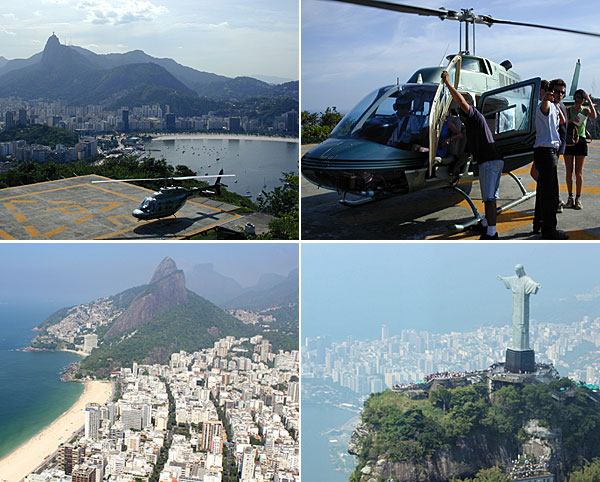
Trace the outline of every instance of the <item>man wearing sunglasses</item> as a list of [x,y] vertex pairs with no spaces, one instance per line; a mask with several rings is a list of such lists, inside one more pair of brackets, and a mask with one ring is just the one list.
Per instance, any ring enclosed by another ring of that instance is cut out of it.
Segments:
[[559,205],[559,190],[557,170],[558,157],[561,146],[561,138],[559,132],[559,126],[565,123],[565,115],[558,105],[566,93],[566,83],[561,79],[555,79],[550,82],[550,86],[536,112],[536,141],[534,145],[534,164],[539,174],[537,183],[536,210],[541,214],[541,224],[542,238],[549,240],[565,240],[569,238],[565,232],[557,229],[556,213]]

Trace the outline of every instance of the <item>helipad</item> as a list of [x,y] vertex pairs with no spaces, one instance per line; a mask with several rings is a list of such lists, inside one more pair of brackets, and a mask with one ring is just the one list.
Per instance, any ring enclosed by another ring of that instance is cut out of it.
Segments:
[[0,239],[13,240],[38,240],[147,239],[184,239],[241,217],[233,212],[238,207],[202,198],[188,201],[176,215],[162,220],[147,222],[138,221],[130,214],[142,199],[152,191],[128,183],[92,184],[92,180],[106,180],[103,176],[90,175],[16,187],[0,189]]

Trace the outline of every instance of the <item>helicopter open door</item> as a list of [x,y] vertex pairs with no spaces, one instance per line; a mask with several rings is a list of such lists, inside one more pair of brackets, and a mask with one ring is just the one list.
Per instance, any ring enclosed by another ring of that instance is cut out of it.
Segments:
[[504,172],[508,173],[531,162],[533,158],[533,146],[535,142],[535,116],[538,103],[541,79],[537,77],[487,92],[481,95],[478,104],[478,109],[484,116],[492,132],[498,148],[504,157]]
[[[452,102],[452,98],[448,89],[444,83],[441,82],[435,94],[431,109],[431,114],[429,117],[429,150],[428,177],[432,177],[435,167],[435,160],[437,148],[441,131]],[[462,55],[457,54],[450,62],[446,68],[450,76],[450,80],[453,84],[455,88],[458,88],[460,77],[460,71],[462,60]]]

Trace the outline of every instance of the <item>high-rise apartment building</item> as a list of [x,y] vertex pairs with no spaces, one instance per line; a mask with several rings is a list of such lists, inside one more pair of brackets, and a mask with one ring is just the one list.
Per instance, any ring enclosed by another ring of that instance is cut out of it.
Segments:
[[213,443],[213,438],[216,436],[221,437],[222,432],[223,428],[221,422],[213,420],[208,421],[203,423],[202,432],[202,437],[201,446],[202,450],[211,450]]
[[86,406],[85,413],[85,437],[92,440],[96,440],[98,439],[100,424],[100,406],[95,403],[91,403]]
[[96,482],[96,468],[85,465],[81,465],[83,466],[78,466],[73,469],[72,476],[72,482]]
[[72,475],[73,467],[80,463],[83,456],[83,452],[82,448],[74,446],[70,444],[60,444],[58,452],[58,458],[59,464],[61,468],[67,475]]
[[240,482],[246,482],[254,478],[255,463],[254,458],[255,460],[254,450],[250,447],[246,447],[244,450],[241,466],[240,473],[241,471]]

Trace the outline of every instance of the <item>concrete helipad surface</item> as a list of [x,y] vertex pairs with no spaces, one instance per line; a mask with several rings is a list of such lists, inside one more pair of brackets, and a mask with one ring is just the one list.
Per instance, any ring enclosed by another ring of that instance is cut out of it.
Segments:
[[[323,239],[332,240],[420,240],[427,239],[450,240],[474,240],[480,237],[471,233],[456,233],[451,228],[452,224],[465,222],[472,218],[472,211],[462,197],[450,189],[441,189],[402,195],[352,208],[338,204],[340,196],[335,192],[316,187],[302,176],[301,185],[301,235],[303,240]],[[582,195],[583,210],[565,209],[563,213],[557,214],[558,228],[566,231],[572,240],[600,240],[600,142],[596,141],[589,145],[589,154],[584,165],[584,183]],[[509,210],[501,213],[498,218],[498,228],[501,240],[540,240],[542,236],[531,233],[535,197]],[[500,205],[519,197],[520,192],[514,180],[504,175],[500,185]],[[478,182],[460,185],[464,190],[469,191],[474,202],[480,212],[484,211]],[[515,172],[528,190],[535,190],[536,184],[530,176],[529,165]],[[564,162],[561,157],[558,168],[561,197],[565,202],[567,197]],[[313,146],[302,146],[303,154]]]
[[103,239],[179,239],[186,238],[239,218],[237,214],[231,213],[238,207],[202,198],[196,198],[186,203],[176,216],[154,221],[138,221],[130,214],[139,202],[152,191],[127,183],[91,184],[92,180],[106,180],[103,176],[89,175],[4,189],[0,190],[0,239],[15,240],[80,240]]

